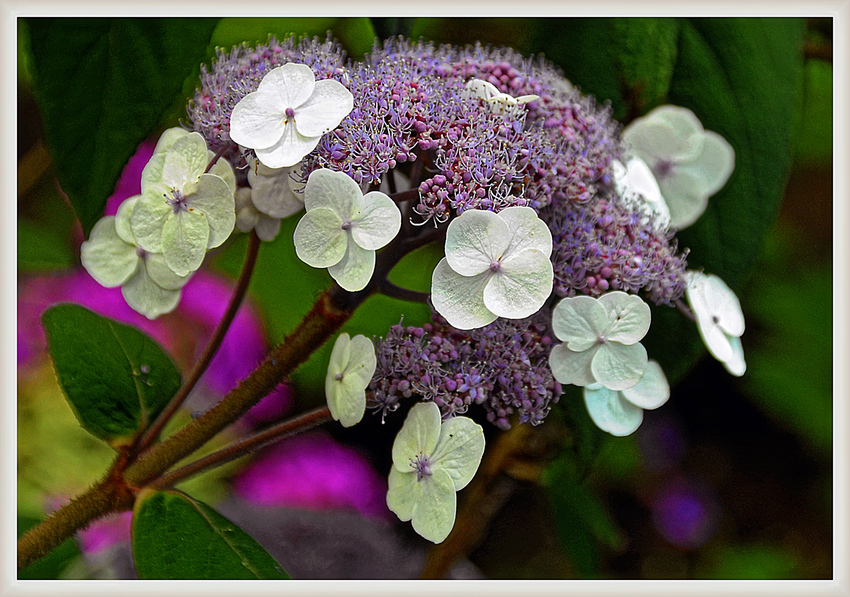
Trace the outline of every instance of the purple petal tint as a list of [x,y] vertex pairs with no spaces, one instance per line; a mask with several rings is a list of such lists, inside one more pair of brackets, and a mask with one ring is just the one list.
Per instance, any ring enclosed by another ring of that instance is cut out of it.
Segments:
[[385,502],[386,482],[372,467],[367,459],[357,450],[340,444],[322,432],[314,432],[286,440],[270,448],[235,479],[234,488],[237,495],[248,501],[262,505],[318,510],[327,509],[353,509],[368,517],[378,518],[389,517]]
[[96,554],[118,543],[129,543],[131,539],[131,531],[132,511],[127,511],[105,517],[94,522],[85,529],[78,532],[77,536],[80,550],[88,554]]

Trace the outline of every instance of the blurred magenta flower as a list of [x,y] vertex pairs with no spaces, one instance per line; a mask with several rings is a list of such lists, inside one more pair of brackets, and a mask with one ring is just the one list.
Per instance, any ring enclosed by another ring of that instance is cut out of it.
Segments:
[[323,432],[312,432],[283,441],[269,448],[233,480],[235,493],[244,500],[261,505],[319,510],[328,509],[353,509],[368,517],[390,519],[385,499],[387,488],[386,480],[377,473],[366,458],[355,449],[342,445]]
[[132,510],[107,516],[94,522],[86,528],[78,532],[77,537],[80,550],[88,554],[95,554],[105,550],[118,543],[130,541],[131,532]]

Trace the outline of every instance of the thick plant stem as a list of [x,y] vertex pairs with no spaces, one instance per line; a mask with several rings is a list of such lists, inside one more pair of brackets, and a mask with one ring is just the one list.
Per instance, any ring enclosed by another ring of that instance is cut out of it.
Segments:
[[241,305],[247,291],[259,251],[260,241],[255,231],[251,231],[249,242],[242,270],[232,297],[225,313],[200,357],[177,393],[131,449],[131,454],[139,454],[154,442],[170,419],[183,403],[208,367],[221,345],[225,336]]
[[84,527],[94,519],[111,512],[125,510],[133,506],[134,494],[124,485],[108,475],[106,479],[99,482],[48,517],[43,523],[32,528],[18,540],[18,570],[44,556],[57,547],[77,530]]
[[158,489],[165,489],[208,470],[225,464],[281,440],[306,431],[331,419],[329,408],[325,406],[271,426],[259,432],[235,441],[224,448],[208,455],[181,468],[170,472],[156,480],[151,486]]
[[267,356],[266,360],[219,403],[201,417],[161,443],[154,446],[137,461],[126,469],[124,479],[133,487],[139,488],[151,482],[180,460],[189,455],[237,419],[278,385],[282,379],[289,375],[348,320],[354,308],[339,308],[333,299],[330,291],[325,291],[316,302],[312,309],[293,332]]

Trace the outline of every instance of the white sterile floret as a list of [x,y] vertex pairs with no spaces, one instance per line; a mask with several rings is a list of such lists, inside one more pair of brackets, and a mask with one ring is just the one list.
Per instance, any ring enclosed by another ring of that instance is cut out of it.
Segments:
[[393,444],[392,453],[393,462],[388,481],[387,506],[403,521],[410,520],[415,531],[429,541],[440,544],[449,534],[454,524],[456,512],[456,492],[464,488],[476,473],[484,452],[485,441],[482,427],[467,417],[454,417],[442,423],[439,407],[432,402],[414,404]]
[[583,391],[584,401],[591,419],[600,429],[616,436],[627,436],[637,430],[643,420],[643,411],[658,408],[668,400],[670,395],[669,385],[660,366],[656,361],[650,360],[643,376],[635,386],[619,391],[611,390],[597,383],[586,386]]
[[208,173],[204,172],[213,156],[200,133],[190,133],[178,128],[166,131],[161,138],[151,159],[143,170],[141,182],[142,193],[130,218],[132,232],[137,242],[146,252],[163,254],[167,266],[179,276],[185,276],[199,268],[207,250],[221,245],[232,232],[235,222],[235,177],[231,166],[225,159],[219,159]]
[[333,419],[338,421],[345,427],[353,426],[361,420],[364,414],[366,405],[366,388],[369,384],[375,371],[377,362],[373,343],[363,335],[357,335],[352,338],[346,333],[342,333],[335,343],[330,359],[325,385],[327,403]]
[[313,71],[305,64],[289,63],[272,70],[262,79],[256,91],[248,94],[237,103],[231,114],[229,136],[235,143],[253,150],[260,162],[270,168],[277,168],[293,166],[314,149],[322,136],[337,127],[353,108],[353,95],[338,81],[328,79],[316,81]]
[[280,168],[270,168],[254,159],[249,166],[248,175],[248,182],[251,189],[251,199],[257,210],[273,218],[282,219],[294,214],[304,209],[304,201],[303,194],[304,184],[298,182],[294,177],[294,171],[296,167]]
[[689,271],[686,297],[696,318],[698,329],[706,346],[714,357],[723,363],[726,369],[735,376],[741,376],[747,371],[740,336],[745,332],[745,323],[739,300],[732,290],[716,275],[693,271]]
[[549,361],[554,376],[559,383],[583,386],[598,383],[608,389],[618,391],[635,386],[644,374],[647,367],[647,352],[639,342],[649,330],[651,316],[650,309],[640,297],[620,291],[605,293],[597,299],[586,296],[567,297],[557,304],[553,311],[553,330],[557,338],[564,342],[551,350]]
[[178,276],[166,265],[162,254],[149,253],[137,245],[129,225],[128,218],[140,196],[135,196],[123,202],[115,216],[104,217],[96,223],[88,239],[81,246],[81,264],[97,282],[106,287],[121,286],[122,294],[129,306],[150,319],[171,311],[178,305],[181,289],[191,276]]
[[547,226],[530,207],[508,207],[498,213],[482,210],[467,210],[448,225],[445,246],[445,256],[433,271],[431,296],[434,307],[451,325],[459,329],[471,329],[485,326],[499,317],[519,319],[532,315],[541,308],[551,293],[554,277],[553,267],[549,257],[552,251],[552,236]]
[[472,79],[466,83],[465,87],[473,92],[475,96],[488,102],[496,112],[504,112],[508,107],[520,106],[538,100],[540,96],[534,95],[527,95],[519,96],[515,98],[509,94],[500,92],[492,83],[479,79]]
[[343,289],[352,292],[364,289],[372,277],[375,266],[375,251],[389,243],[399,232],[401,225],[401,214],[396,204],[384,193],[373,191],[363,195],[358,184],[346,174],[325,169],[318,169],[310,174],[304,192],[306,212],[299,222],[294,233],[294,245],[299,258],[312,267],[327,268],[330,274]]
[[734,168],[735,154],[730,144],[717,133],[706,131],[694,113],[686,108],[668,105],[657,108],[645,116],[637,119],[624,128],[622,138],[632,153],[646,162],[654,174],[671,215],[670,226],[679,229],[693,224],[706,209],[709,197],[718,192],[726,183]]
[[612,161],[612,170],[616,191],[627,205],[635,208],[645,215],[655,223],[657,227],[665,229],[670,225],[670,211],[664,200],[657,182],[648,165],[641,158],[633,157],[624,165],[616,159]]
[[280,231],[281,223],[281,219],[269,216],[256,208],[251,198],[251,188],[238,188],[235,197],[236,221],[236,228],[243,232],[248,232],[255,230],[259,239],[265,241],[270,241],[274,239]]

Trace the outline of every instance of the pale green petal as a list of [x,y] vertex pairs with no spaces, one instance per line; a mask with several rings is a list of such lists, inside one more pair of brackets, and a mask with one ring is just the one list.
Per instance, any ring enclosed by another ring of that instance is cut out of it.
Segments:
[[434,543],[441,543],[449,534],[453,527],[456,515],[456,494],[453,482],[448,473],[441,469],[436,469],[431,476],[425,477],[418,483],[423,486],[421,496],[414,507],[411,521],[414,530],[422,537]]
[[161,193],[168,190],[167,186],[163,184],[162,176],[162,172],[166,159],[167,152],[154,153],[143,169],[141,179],[141,191],[143,195],[150,192]]
[[162,250],[167,266],[179,276],[185,276],[198,269],[203,261],[208,244],[210,229],[208,221],[204,214],[199,211],[181,211],[165,221],[162,234]]
[[641,340],[649,330],[651,319],[651,312],[649,307],[638,295],[631,295],[621,291],[613,291],[602,295],[598,300],[609,313],[609,328],[605,335],[606,339],[624,344],[633,344]]
[[154,150],[154,154],[166,152],[173,146],[175,142],[187,136],[190,132],[180,127],[174,127],[164,131],[161,135]]
[[670,388],[663,371],[657,361],[649,360],[643,376],[637,384],[631,388],[626,389],[621,392],[623,396],[627,400],[633,404],[643,409],[652,410],[658,408],[668,400],[670,396]]
[[458,329],[472,329],[482,327],[496,320],[498,316],[488,309],[484,302],[484,291],[492,275],[489,269],[476,276],[463,276],[455,272],[449,265],[446,258],[443,258],[436,267],[432,275],[431,299],[435,310],[447,320],[449,324]]
[[554,276],[552,263],[544,253],[535,249],[527,249],[515,254],[511,255],[501,263],[500,269],[492,275],[484,290],[483,299],[486,307],[500,317],[521,319],[536,313],[543,305],[551,294]]
[[173,208],[168,205],[166,197],[152,193],[142,194],[138,200],[130,218],[131,233],[140,247],[149,252],[162,252],[162,234],[166,221],[174,216]]
[[351,353],[351,340],[348,333],[341,333],[337,338],[331,353],[326,381],[327,382],[335,376],[342,373],[349,361]]
[[629,435],[638,429],[643,419],[643,409],[632,404],[624,399],[620,392],[601,387],[597,389],[591,389],[586,387],[583,391],[584,401],[590,417],[599,428],[613,435],[622,437]]
[[140,262],[139,271],[121,287],[123,295],[129,306],[149,319],[153,319],[165,313],[171,312],[178,305],[180,298],[180,290],[169,290],[161,288],[148,276],[144,263]]
[[398,207],[388,196],[380,192],[376,191],[368,193],[363,196],[361,215],[352,224],[351,233],[354,240],[361,248],[372,250],[377,250],[388,244],[399,232],[401,225],[401,213]]
[[560,344],[552,348],[549,358],[549,363],[554,377],[560,384],[571,384],[579,386],[585,386],[596,382],[591,367],[592,361],[600,345],[596,345],[582,352],[575,352],[569,349],[566,344]]
[[[235,174],[232,166],[225,158],[220,158],[213,166],[208,173],[210,174],[218,176],[226,182],[230,190],[231,194],[235,194],[237,189]],[[208,156],[209,160],[212,160],[215,156],[214,152],[209,151]]]
[[131,228],[131,218],[137,202],[141,197],[141,195],[137,195],[124,200],[119,206],[115,216],[115,226],[116,232],[120,238],[126,242],[135,246],[137,244]]
[[166,263],[163,254],[147,253],[144,258],[148,276],[160,287],[167,290],[177,290],[183,287],[191,278],[191,274],[184,276],[179,276],[170,269]]
[[353,222],[360,219],[363,203],[363,196],[359,186],[352,178],[345,174],[327,169],[320,169],[312,172],[309,177],[304,192],[304,205],[308,212],[318,208],[330,209],[337,214],[342,222]]
[[492,263],[501,259],[511,239],[510,231],[506,222],[493,212],[481,210],[468,210],[450,222],[446,234],[445,248],[446,260],[453,271],[465,276],[474,276],[489,270]]
[[337,127],[353,108],[353,94],[336,80],[318,80],[311,96],[295,109],[295,121],[298,131],[303,135],[309,137],[315,137],[324,135]]
[[82,265],[99,284],[106,287],[116,287],[128,280],[138,270],[139,260],[135,245],[129,244],[120,238],[116,231],[115,218],[110,215],[101,219],[95,224],[87,241],[83,242],[80,249]]
[[193,132],[184,137],[177,140],[168,151],[164,153],[165,159],[162,169],[162,183],[174,189],[182,190],[187,183],[197,181],[208,165],[208,151],[205,140],[199,133]]
[[439,440],[441,429],[441,414],[438,406],[432,402],[418,402],[410,410],[401,429],[395,439],[392,450],[393,466],[400,471],[405,473],[412,470],[410,460],[422,454],[429,455],[433,453]]
[[734,170],[735,158],[735,152],[731,145],[720,135],[711,131],[705,131],[702,152],[691,162],[684,164],[678,167],[695,174],[698,172],[706,193],[710,196],[718,192],[726,183]]
[[326,382],[326,396],[329,409],[334,420],[339,421],[343,427],[350,427],[362,421],[366,406],[366,396],[365,389],[358,386],[357,380],[344,378],[340,381],[335,380]]
[[675,167],[670,174],[659,181],[659,185],[670,212],[670,227],[677,229],[683,229],[696,222],[705,211],[707,207],[709,196],[698,177],[689,172]]
[[364,289],[371,279],[375,268],[375,251],[362,248],[349,237],[345,253],[339,262],[328,267],[328,271],[332,278],[344,289],[350,292],[354,292]]
[[221,245],[232,233],[236,221],[235,208],[235,198],[226,182],[221,178],[212,174],[204,174],[200,178],[196,192],[186,198],[186,203],[190,212],[194,210],[200,211],[206,218],[210,229],[206,248],[214,248]]
[[528,207],[515,206],[504,209],[498,213],[499,217],[505,221],[509,228],[510,242],[505,251],[505,256],[514,255],[526,249],[535,249],[543,253],[548,260],[551,254],[553,245],[551,232],[545,222],[539,218],[534,210]]
[[347,364],[342,372],[345,379],[351,381],[357,387],[365,389],[369,384],[374,374],[377,362],[374,345],[371,340],[362,335],[356,335],[351,339],[350,346],[350,356]]
[[462,490],[471,480],[479,467],[484,452],[485,440],[482,427],[467,417],[458,416],[448,420],[442,424],[440,436],[437,446],[430,460],[432,469],[439,468],[446,471],[452,479],[456,491]]
[[338,263],[345,255],[349,239],[348,235],[341,227],[342,222],[335,212],[326,208],[318,208],[306,212],[299,222],[294,232],[294,244],[296,253],[301,260],[313,267],[324,268]]
[[553,330],[557,338],[565,342],[571,350],[579,352],[584,351],[594,345],[607,330],[609,319],[607,310],[598,300],[587,296],[578,296],[562,299],[553,310]]
[[[352,342],[346,332],[337,337],[331,356],[325,383],[326,396],[329,409],[334,420],[338,420],[345,428],[360,422],[364,414],[366,405],[365,389],[371,379],[375,366],[374,349],[371,342],[361,335],[356,336]],[[364,351],[371,352],[371,371],[365,371],[369,366],[369,357]],[[368,343],[368,348],[364,346],[363,339]]]
[[623,390],[636,385],[646,371],[647,363],[647,354],[645,348],[639,343],[625,345],[615,342],[607,342],[599,347],[591,363],[591,370],[595,380],[604,386],[612,390]]
[[416,474],[411,467],[408,472],[400,472],[396,467],[391,467],[388,480],[388,489],[386,501],[389,509],[402,521],[407,521],[411,520],[415,506],[421,498],[423,486],[417,479]]

